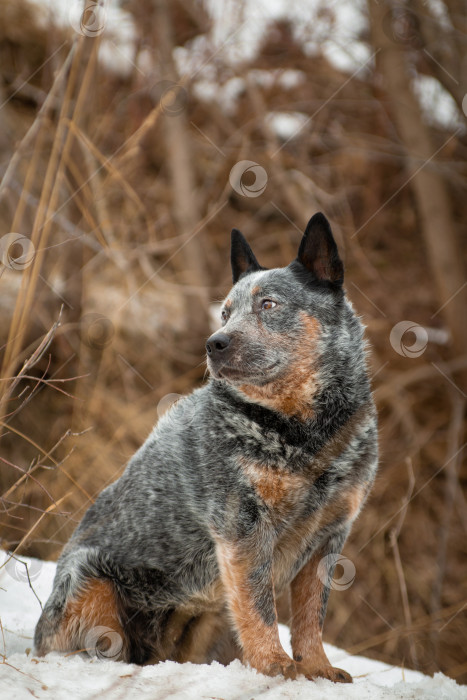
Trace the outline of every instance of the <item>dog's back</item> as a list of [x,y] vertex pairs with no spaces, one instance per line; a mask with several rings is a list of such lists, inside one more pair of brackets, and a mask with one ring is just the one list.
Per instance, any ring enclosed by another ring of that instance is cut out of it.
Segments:
[[[234,286],[223,307],[223,328],[207,341],[208,365],[213,379],[205,386],[177,403],[162,419],[130,462],[122,477],[104,491],[86,514],[59,560],[54,587],[37,627],[35,641],[39,652],[92,648],[102,655],[141,663],[166,659],[206,662],[216,659],[225,663],[238,656],[265,673],[321,675],[337,680],[349,680],[348,674],[330,666],[322,648],[321,631],[334,564],[371,485],[378,460],[376,418],[366,371],[362,328],[342,290],[342,266],[326,219],[316,214],[308,226],[296,260],[284,269],[263,270],[240,233],[234,233],[232,247]],[[291,587],[293,661],[281,648],[277,632],[276,597]]]

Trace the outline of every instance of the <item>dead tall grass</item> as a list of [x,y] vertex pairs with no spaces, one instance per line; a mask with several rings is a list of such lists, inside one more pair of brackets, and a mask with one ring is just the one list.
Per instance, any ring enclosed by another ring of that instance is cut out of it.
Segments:
[[[219,300],[229,287],[228,250],[232,225],[246,233],[263,265],[275,266],[293,258],[304,222],[318,209],[330,216],[346,262],[348,292],[368,327],[375,392],[381,420],[381,468],[373,493],[344,551],[357,567],[355,583],[345,592],[333,592],[325,629],[327,639],[348,649],[433,673],[439,669],[465,682],[466,539],[465,466],[462,462],[465,400],[459,387],[467,359],[449,344],[427,258],[401,149],[383,96],[369,77],[349,79],[318,56],[311,60],[294,39],[286,22],[273,27],[259,57],[235,71],[245,82],[232,112],[197,97],[196,78],[184,81],[174,97],[177,115],[172,116],[163,98],[166,65],[158,63],[158,40],[149,4],[138,5],[139,51],[150,55],[152,61],[145,77],[136,68],[125,76],[114,73],[97,59],[100,39],[43,30],[24,2],[4,2],[0,7],[0,62],[2,75],[0,129],[3,183],[0,189],[0,233],[21,233],[34,244],[35,259],[21,270],[4,264],[0,270],[1,402],[1,534],[4,548],[44,558],[55,558],[85,510],[105,485],[117,478],[158,417],[158,403],[167,393],[185,393],[204,381],[204,339],[209,332],[207,301]],[[437,167],[447,183],[459,231],[465,227],[466,140],[462,132],[439,153]],[[388,340],[392,327],[407,318],[430,330],[426,351],[414,360],[397,354]],[[229,186],[229,171],[240,159],[258,162],[268,173],[267,189],[257,198],[242,197]],[[285,111],[311,116],[310,124],[285,144],[271,126],[271,114]],[[196,14],[186,12],[187,3],[163,21],[171,23],[175,45],[199,33]],[[217,57],[211,66],[220,87],[232,78],[234,70]],[[303,78],[287,89],[278,79],[286,68],[302,71]],[[450,134],[438,126],[432,136],[440,147]],[[264,83],[259,72],[274,70],[277,78]],[[191,190],[197,213],[185,203]]]

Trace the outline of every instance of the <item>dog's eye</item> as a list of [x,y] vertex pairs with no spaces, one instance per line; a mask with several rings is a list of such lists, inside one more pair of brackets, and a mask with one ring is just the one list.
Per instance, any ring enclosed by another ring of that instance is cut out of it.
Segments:
[[278,305],[277,304],[276,302],[269,299],[264,299],[261,303],[261,309],[264,310],[268,310],[273,308]]
[[221,313],[221,315],[222,321],[226,322],[228,318],[228,313],[224,308]]

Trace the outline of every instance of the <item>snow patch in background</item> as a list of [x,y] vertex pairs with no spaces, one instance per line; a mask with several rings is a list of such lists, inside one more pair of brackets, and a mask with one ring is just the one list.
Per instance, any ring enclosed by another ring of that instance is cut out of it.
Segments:
[[456,103],[450,94],[445,89],[438,80],[431,76],[423,75],[419,75],[413,82],[413,89],[418,99],[424,116],[427,122],[435,126],[447,127],[455,129],[463,126],[465,121],[462,117]]
[[[323,54],[330,64],[339,70],[351,74],[368,71],[371,58],[370,47],[360,40],[367,31],[367,18],[364,4],[359,0],[306,0],[270,0],[259,2],[251,0],[239,4],[236,0],[205,0],[214,25],[209,36],[197,36],[186,46],[174,49],[174,57],[180,74],[189,77],[196,95],[211,102],[220,88],[216,83],[216,55],[232,67],[253,60],[272,21],[282,19],[289,20],[299,41],[311,60],[314,55]],[[107,69],[126,78],[135,69],[149,79],[156,67],[153,56],[144,49],[136,60],[136,42],[137,34],[132,15],[120,7],[120,1],[105,2],[105,23],[99,55]],[[453,99],[434,77],[418,76],[414,82],[415,91],[428,121],[451,129],[463,124],[462,117]],[[78,30],[84,0],[30,0],[37,7],[45,25],[69,27],[71,32]],[[228,89],[224,84],[225,95],[221,103],[228,115],[235,111],[236,96],[242,92],[238,83]],[[443,15],[440,0],[430,0],[430,6],[437,16]],[[294,87],[293,83],[284,78],[283,89]],[[284,74],[301,72],[284,70]],[[270,71],[255,71],[266,74]]]
[[[134,61],[137,34],[132,15],[120,7],[118,2],[113,1],[105,3],[101,16],[102,28],[96,23],[88,35],[92,36],[92,30],[97,34],[102,34],[102,41],[99,50],[99,58],[108,70],[125,77],[130,75],[135,66]],[[30,0],[39,10],[38,16],[42,19],[43,26],[55,26],[79,33],[84,4],[84,0]]]
[[266,116],[266,122],[279,138],[283,140],[288,140],[293,138],[299,134],[301,130],[307,123],[310,124],[311,119],[308,115],[298,112],[269,112]]
[[[306,82],[306,76],[304,72],[299,70],[262,70],[255,69],[248,71],[246,78],[235,76],[220,84],[214,79],[202,79],[193,83],[192,88],[198,99],[208,102],[216,102],[226,114],[231,115],[236,111],[237,101],[247,91],[247,82],[268,89],[275,86],[282,91],[287,91]],[[289,115],[294,122],[307,120],[308,116],[298,112],[277,112],[270,115]]]
[[[0,651],[6,663],[0,664],[0,697],[28,700],[32,697],[48,700],[65,699],[69,700],[136,699],[161,700],[166,697],[181,700],[215,697],[227,700],[247,700],[261,696],[261,700],[304,700],[312,697],[316,700],[364,700],[423,698],[429,700],[467,700],[467,687],[460,686],[439,672],[433,678],[362,657],[347,655],[345,651],[325,644],[331,662],[351,673],[355,679],[353,684],[344,686],[320,679],[313,683],[304,679],[287,681],[280,677],[268,678],[236,661],[225,667],[217,663],[209,665],[180,664],[170,661],[144,667],[92,658],[85,655],[65,655],[53,653],[41,658],[35,657],[33,647],[33,631],[41,610],[39,600],[44,604],[51,590],[56,564],[20,556],[20,561],[10,559],[5,552],[0,551],[0,617],[4,633],[0,637]],[[289,630],[281,624],[280,633],[283,646],[290,653]],[[29,584],[25,566],[21,561],[28,565],[33,592]]]

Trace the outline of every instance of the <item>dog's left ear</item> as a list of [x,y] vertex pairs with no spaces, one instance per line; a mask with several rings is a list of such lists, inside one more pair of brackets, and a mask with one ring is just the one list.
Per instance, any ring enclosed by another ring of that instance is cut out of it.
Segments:
[[231,261],[233,280],[234,285],[239,280],[241,276],[260,270],[264,269],[258,262],[251,248],[241,232],[234,228],[231,233]]
[[336,285],[343,285],[344,271],[343,264],[339,256],[337,246],[334,239],[329,222],[322,213],[317,213],[312,217],[308,223],[299,248],[297,259],[318,281],[330,282]]

